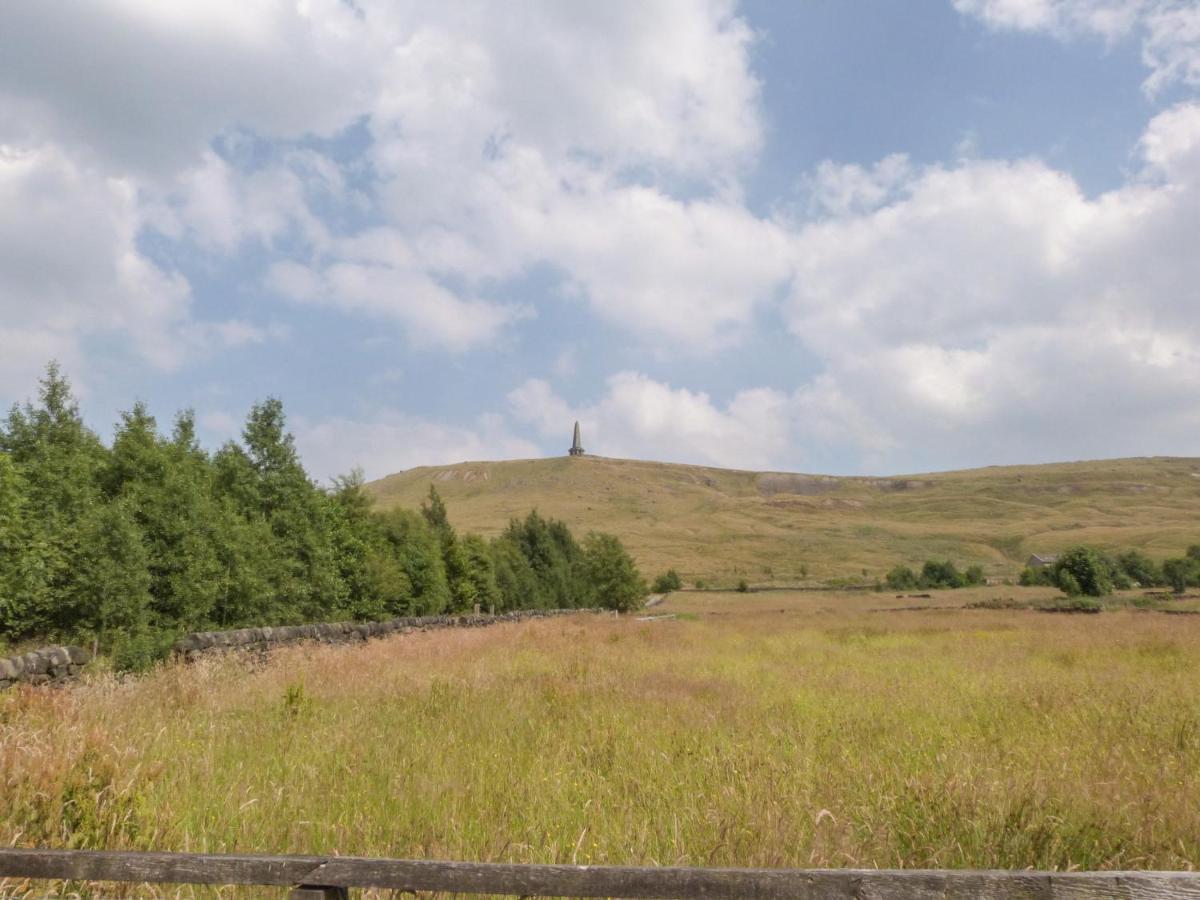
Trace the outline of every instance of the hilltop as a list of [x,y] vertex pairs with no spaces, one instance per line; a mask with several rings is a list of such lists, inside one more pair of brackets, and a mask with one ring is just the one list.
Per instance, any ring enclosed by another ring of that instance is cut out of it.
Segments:
[[842,477],[738,470],[586,456],[419,467],[386,477],[367,485],[380,508],[418,506],[433,484],[445,498],[454,525],[491,536],[531,508],[566,521],[575,531],[602,530],[617,533],[650,576],[674,566],[688,580],[728,583],[742,577],[753,583],[789,583],[815,579],[876,577],[898,562],[912,564],[934,557],[981,563],[989,574],[1013,575],[1031,552],[1054,552],[1081,541],[1111,548],[1139,547],[1155,557],[1179,555],[1189,543],[1200,542],[1200,458],[1145,458],[1000,467],[895,477]]

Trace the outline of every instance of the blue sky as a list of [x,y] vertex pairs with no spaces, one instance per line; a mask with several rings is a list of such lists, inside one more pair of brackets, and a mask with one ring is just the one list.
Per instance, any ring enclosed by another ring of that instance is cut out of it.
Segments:
[[210,446],[236,435],[252,401],[281,396],[311,472],[322,479],[360,464],[372,478],[415,465],[562,453],[577,417],[591,452],[748,468],[883,473],[1119,455],[1200,455],[1200,6],[1190,0],[809,0],[793,3],[666,0],[651,3],[397,4],[380,0],[229,0],[45,4],[16,0],[0,35],[0,402],[26,399],[47,359],[60,359],[102,435],[135,398],[147,401],[165,425],[179,408],[194,408]]

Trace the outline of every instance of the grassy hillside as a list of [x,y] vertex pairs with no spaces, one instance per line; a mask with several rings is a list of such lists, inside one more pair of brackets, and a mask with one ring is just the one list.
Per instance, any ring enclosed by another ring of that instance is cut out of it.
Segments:
[[594,528],[619,534],[649,575],[675,566],[688,582],[700,578],[725,584],[743,577],[752,583],[801,581],[803,565],[809,579],[876,577],[896,563],[918,563],[933,556],[983,564],[989,574],[1014,575],[1030,552],[1053,552],[1082,541],[1110,548],[1139,547],[1156,557],[1180,554],[1189,543],[1200,542],[1200,458],[1154,458],[1007,467],[885,478],[839,477],[753,472],[595,457],[508,461],[416,468],[373,482],[369,488],[380,506],[417,507],[433,483],[447,501],[452,520],[458,527],[493,535],[531,507],[566,521],[580,533]]

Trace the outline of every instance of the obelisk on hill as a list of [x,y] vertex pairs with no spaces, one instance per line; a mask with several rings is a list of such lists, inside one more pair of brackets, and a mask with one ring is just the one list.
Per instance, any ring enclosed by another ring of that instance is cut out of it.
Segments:
[[584,449],[581,443],[581,439],[580,426],[577,420],[574,425],[573,440],[572,446],[569,450],[569,455],[573,457],[584,455]]

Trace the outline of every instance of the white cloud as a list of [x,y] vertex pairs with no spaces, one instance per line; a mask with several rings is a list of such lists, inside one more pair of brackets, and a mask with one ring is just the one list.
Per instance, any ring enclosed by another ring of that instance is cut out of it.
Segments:
[[740,173],[752,162],[762,140],[757,83],[749,69],[750,32],[728,3],[671,3],[590,7],[526,4],[493,17],[481,7],[448,7],[415,23],[395,14],[378,20],[397,48],[369,126],[375,139],[370,156],[381,177],[381,206],[389,225],[423,269],[474,283],[511,277],[539,264],[553,265],[594,312],[648,341],[670,340],[678,348],[704,350],[737,336],[789,274],[779,228],[748,213],[736,195]]
[[675,388],[636,372],[622,372],[608,378],[606,394],[592,405],[572,409],[544,380],[529,380],[508,395],[509,409],[516,420],[532,425],[546,439],[564,438],[572,421],[580,420],[589,453],[615,457],[635,457],[749,468],[766,468],[788,455],[791,423],[788,396],[774,390],[754,389],[738,392],[723,408],[704,393]]
[[[569,295],[640,338],[700,352],[743,335],[789,275],[782,229],[747,212],[739,198],[739,181],[762,145],[764,130],[749,54],[754,35],[728,0],[582,6],[545,2],[503,7],[481,3],[413,7],[377,0],[275,0],[157,3],[127,0],[101,6],[77,1],[53,6],[18,1],[0,33],[0,136],[20,148],[51,147],[72,165],[125,185],[128,232],[150,230],[216,257],[240,252],[249,243],[292,259],[272,270],[269,285],[287,296],[329,303],[353,314],[396,319],[412,338],[461,350],[495,338],[529,311],[488,300],[494,283],[544,265],[562,271]],[[287,142],[312,136],[331,136],[362,122],[370,144],[341,160]],[[331,222],[331,206],[373,220],[371,229],[348,237]],[[375,196],[346,187],[349,169],[368,174]]]
[[542,453],[535,445],[510,433],[498,416],[484,415],[471,427],[454,427],[407,415],[396,410],[383,410],[370,419],[331,418],[319,421],[298,420],[294,428],[296,443],[308,472],[324,482],[361,466],[368,478],[376,478],[417,466],[447,464],[464,461],[538,457]]
[[796,243],[797,275],[785,310],[790,329],[824,365],[823,376],[799,390],[796,401],[808,421],[818,421],[821,440],[870,453],[886,451],[942,462],[1027,458],[1032,447],[1039,455],[1066,456],[1200,450],[1194,432],[1200,416],[1191,398],[1200,390],[1200,261],[1192,246],[1200,228],[1200,106],[1182,105],[1153,119],[1142,142],[1144,170],[1126,186],[1093,199],[1086,197],[1070,177],[1039,162],[967,161],[951,169],[937,166],[911,173],[893,201],[873,211],[813,223],[799,232]]
[[171,174],[195,164],[214,136],[229,128],[243,128],[264,136],[288,137],[333,133],[354,121],[372,94],[377,67],[369,64],[373,54],[383,53],[350,4],[334,0],[171,0],[121,0],[103,4],[74,0],[49,4],[26,0],[6,4],[0,44],[0,107],[12,113],[0,115],[0,139],[25,143],[30,133],[74,148],[94,162],[124,174]]
[[1069,38],[1076,35],[1091,35],[1112,42],[1137,32],[1141,35],[1143,60],[1151,72],[1144,85],[1151,95],[1175,82],[1200,87],[1200,7],[1190,0],[953,0],[955,8],[962,13],[979,17],[993,27],[1050,33],[1060,38]]
[[0,313],[4,322],[5,383],[1,387],[20,391],[53,355],[67,360],[79,358],[82,338],[96,334],[125,334],[144,358],[164,369],[173,366],[179,339],[178,328],[185,318],[190,293],[182,280],[155,267],[138,251],[136,199],[133,185],[122,179],[97,177],[54,148],[17,149],[0,147]]

